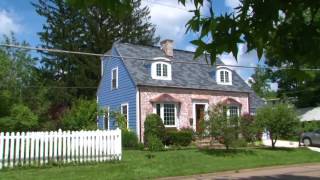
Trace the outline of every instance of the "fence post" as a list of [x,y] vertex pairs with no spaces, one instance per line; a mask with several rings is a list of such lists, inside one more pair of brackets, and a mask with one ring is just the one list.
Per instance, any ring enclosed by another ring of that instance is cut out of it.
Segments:
[[[25,163],[28,165],[30,165],[30,134],[28,131],[25,136],[25,145],[26,147],[25,151],[26,149],[25,154]],[[23,161],[22,164],[24,163]]]
[[4,157],[3,159],[4,149],[3,151],[4,147],[4,134],[2,131],[0,134],[0,169],[4,168],[3,167],[3,161]]
[[14,158],[15,144],[15,137],[16,139],[15,134],[15,132],[11,132],[10,143],[10,159],[8,160],[12,161],[10,163],[10,167],[13,167],[14,165]]
[[[20,164],[20,160],[19,156],[20,154],[19,149],[20,151],[20,138],[22,142],[22,139],[20,135],[20,132],[17,132],[16,135],[16,144],[15,159],[15,166],[16,166]],[[21,149],[23,148],[21,145]]]

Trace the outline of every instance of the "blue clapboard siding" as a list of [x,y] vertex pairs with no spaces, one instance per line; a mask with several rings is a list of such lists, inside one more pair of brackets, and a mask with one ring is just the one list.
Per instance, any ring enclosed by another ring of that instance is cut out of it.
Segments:
[[[107,57],[103,60],[104,70],[102,80],[101,80],[97,95],[98,97],[98,103],[99,107],[109,107],[111,111],[115,111],[120,112],[121,104],[128,103],[129,107],[129,130],[136,132],[136,87],[127,70],[121,59],[116,57]],[[111,90],[111,73],[112,69],[118,67],[118,89],[114,90]],[[116,123],[114,118],[110,117],[109,125],[110,129],[116,128]],[[103,127],[104,122],[103,117],[98,117],[98,126],[101,130]],[[112,55],[119,56],[117,51],[113,46],[112,51]]]

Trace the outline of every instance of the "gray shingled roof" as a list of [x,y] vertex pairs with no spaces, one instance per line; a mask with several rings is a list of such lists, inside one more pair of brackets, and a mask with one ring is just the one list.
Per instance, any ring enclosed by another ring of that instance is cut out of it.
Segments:
[[[252,98],[250,98],[251,104],[251,108],[255,108],[255,106],[259,106],[259,102],[256,102],[257,99],[262,100],[252,93],[254,93],[242,78],[233,70],[232,76],[233,80],[232,85],[220,85],[215,82],[215,68],[208,65],[202,65],[207,63],[206,62],[204,55],[197,60],[200,63],[194,63],[195,61],[193,58],[194,54],[192,52],[180,50],[174,50],[174,57],[170,58],[172,63],[172,80],[156,80],[151,78],[151,65],[152,61],[148,60],[138,60],[130,58],[123,58],[124,63],[134,81],[138,85],[164,87],[186,88],[193,89],[214,90],[221,91],[242,92],[246,92],[251,94]],[[153,46],[144,46],[125,43],[115,43],[114,46],[120,55],[124,57],[134,57],[150,59],[157,57],[165,57],[163,51],[159,47]],[[217,63],[219,64],[223,64],[218,58]],[[182,61],[187,63],[173,63]]]

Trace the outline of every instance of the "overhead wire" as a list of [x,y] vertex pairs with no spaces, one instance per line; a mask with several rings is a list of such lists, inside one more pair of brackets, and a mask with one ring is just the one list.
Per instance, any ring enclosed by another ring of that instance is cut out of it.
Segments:
[[[59,53],[74,54],[90,56],[103,57],[119,58],[126,59],[135,60],[148,61],[152,61],[154,62],[155,60],[151,58],[136,57],[130,56],[120,56],[107,54],[91,53],[78,51],[74,51],[49,48],[42,48],[36,47],[26,46],[11,44],[0,44],[0,46],[12,48],[17,48],[31,50],[42,51]],[[276,68],[270,67],[266,67],[248,66],[240,65],[220,64],[214,64],[214,66],[222,66],[236,68],[249,68],[254,69],[259,68],[263,69],[280,70],[296,70],[295,68],[281,67],[274,67]],[[172,61],[171,63],[176,64],[174,63],[185,64],[193,64],[209,66],[211,65],[207,63],[200,63],[195,60],[194,62],[180,61]],[[320,69],[316,68],[300,68],[297,70],[308,71],[320,71]],[[156,61],[160,61],[162,60],[158,60]]]

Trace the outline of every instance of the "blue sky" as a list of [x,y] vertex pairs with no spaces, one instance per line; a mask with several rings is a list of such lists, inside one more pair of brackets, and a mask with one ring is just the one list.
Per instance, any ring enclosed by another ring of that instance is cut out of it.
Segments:
[[[177,0],[144,0],[142,5],[150,7],[151,22],[156,25],[156,34],[160,36],[162,40],[167,38],[175,40],[175,48],[193,51],[194,47],[189,42],[197,36],[191,33],[185,34],[185,23],[192,17],[192,13],[188,12],[188,10],[192,9],[192,4],[189,4],[185,7],[177,3]],[[42,31],[42,26],[45,22],[45,19],[40,16],[36,13],[34,7],[30,4],[37,0],[0,0],[0,34],[7,34],[11,31],[15,33],[19,41],[25,40],[33,46],[38,46],[40,42],[37,32]],[[239,45],[238,62],[236,62],[234,56],[230,53],[223,53],[220,57],[225,63],[233,65],[238,64],[238,65],[255,66],[259,63],[255,50],[245,54],[246,49],[246,45]],[[215,13],[219,14],[233,11],[233,8],[239,4],[239,0],[215,0],[213,6]],[[248,80],[248,79],[254,71],[251,69],[235,69],[242,77],[243,79]]]

